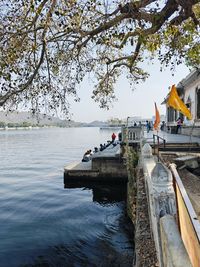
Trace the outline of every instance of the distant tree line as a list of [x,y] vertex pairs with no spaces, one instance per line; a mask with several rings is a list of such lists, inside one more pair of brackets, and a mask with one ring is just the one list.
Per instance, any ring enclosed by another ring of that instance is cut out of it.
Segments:
[[11,122],[5,123],[7,122],[0,121],[0,128],[4,128],[6,127],[11,128],[28,127],[39,127],[52,126],[65,128],[66,127],[72,127],[89,126],[79,123],[73,123],[71,124],[65,121],[61,122],[57,122],[52,124],[42,124],[41,122],[37,123],[27,122],[28,121],[18,122]]
[[19,123],[14,123],[10,122],[8,123],[0,121],[0,128],[4,128],[6,127],[11,128],[26,127],[31,127],[29,126],[35,127],[40,126],[40,127],[43,125],[34,124],[27,122],[23,121],[25,122]]

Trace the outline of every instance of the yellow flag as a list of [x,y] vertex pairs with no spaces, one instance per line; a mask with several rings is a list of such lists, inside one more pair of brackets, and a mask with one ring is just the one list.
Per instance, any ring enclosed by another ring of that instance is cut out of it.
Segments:
[[183,114],[190,120],[192,119],[192,116],[189,110],[182,100],[180,98],[178,95],[175,85],[173,85],[171,89],[171,91],[168,99],[167,102],[168,105],[176,110],[180,111]]
[[154,129],[157,130],[158,130],[158,128],[160,121],[160,116],[156,103],[155,104],[155,114]]

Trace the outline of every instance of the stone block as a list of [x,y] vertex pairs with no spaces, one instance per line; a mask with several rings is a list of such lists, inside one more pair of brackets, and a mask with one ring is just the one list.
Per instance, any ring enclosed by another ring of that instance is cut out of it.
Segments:
[[192,169],[195,169],[199,167],[198,158],[197,156],[189,155],[181,157],[175,159],[175,161],[178,166],[183,165],[183,164]]
[[152,157],[152,148],[147,142],[142,148],[142,155],[144,158],[148,158]]
[[163,266],[170,267],[192,267],[189,257],[185,248],[178,229],[177,225],[173,216],[169,215],[166,215],[160,219],[160,226],[161,242],[162,248],[163,262]]
[[161,162],[157,162],[153,170],[152,169],[151,177],[152,185],[157,188],[158,191],[159,189],[159,192],[169,192],[169,189],[171,192],[172,186],[172,182],[173,180],[172,175],[168,168],[162,163]]

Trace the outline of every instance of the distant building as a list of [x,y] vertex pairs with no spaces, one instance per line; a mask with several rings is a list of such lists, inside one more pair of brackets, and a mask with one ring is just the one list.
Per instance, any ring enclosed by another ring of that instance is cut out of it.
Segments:
[[[177,91],[179,95],[179,96],[186,105],[190,111],[192,115],[192,120],[188,120],[183,114],[176,110],[166,105],[166,122],[167,130],[172,133],[176,132],[175,131],[176,126],[176,122],[179,117],[181,117],[183,121],[183,125],[181,131],[182,134],[198,136],[200,135],[200,69],[198,68],[194,70],[182,80],[178,83],[177,87]],[[166,104],[169,94],[168,94],[164,101],[163,100],[162,104]]]
[[140,124],[145,125],[147,120],[150,121],[152,120],[149,118],[145,119],[147,118],[143,118],[139,116],[134,116],[132,117],[128,117],[128,125],[131,126],[132,126],[136,123],[138,126]]

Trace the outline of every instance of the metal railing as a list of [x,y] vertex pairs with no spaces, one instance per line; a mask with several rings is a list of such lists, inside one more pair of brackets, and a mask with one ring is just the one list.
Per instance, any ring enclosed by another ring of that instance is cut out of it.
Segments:
[[[154,154],[156,153],[156,139],[157,141],[157,149],[158,161],[159,159],[159,149],[161,145],[162,144],[164,149],[166,146],[166,140],[158,135],[153,134],[153,140]],[[161,139],[163,142],[163,143],[160,142]]]
[[176,166],[175,164],[170,164],[169,166],[172,172],[173,176],[173,181],[176,197],[178,216],[177,220],[183,242],[190,258],[193,267],[199,267],[200,265],[200,223],[194,210],[190,200],[185,189],[180,177],[177,171]]

